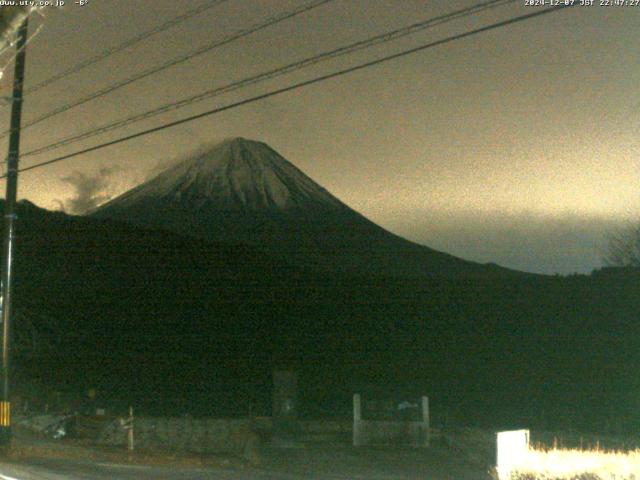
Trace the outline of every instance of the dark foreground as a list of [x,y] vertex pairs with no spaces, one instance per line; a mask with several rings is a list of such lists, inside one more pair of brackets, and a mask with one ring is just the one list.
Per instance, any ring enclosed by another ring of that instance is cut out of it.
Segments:
[[281,448],[265,447],[261,449],[259,461],[255,465],[231,463],[229,467],[210,467],[179,465],[159,465],[80,458],[55,458],[42,455],[21,457],[2,461],[0,465],[0,480],[32,480],[149,479],[192,480],[209,479],[213,480],[292,479],[345,479],[393,480],[397,479],[446,480],[491,480],[485,468],[467,460],[460,453],[445,446],[439,446],[418,450],[411,449],[363,448],[356,449],[343,445],[328,445],[297,448]]

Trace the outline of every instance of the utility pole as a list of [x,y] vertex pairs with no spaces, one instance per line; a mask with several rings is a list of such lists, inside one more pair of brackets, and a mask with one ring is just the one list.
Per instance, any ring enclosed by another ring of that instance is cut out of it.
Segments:
[[12,288],[12,275],[13,263],[15,210],[16,204],[22,106],[28,23],[28,16],[18,30],[17,53],[15,64],[9,146],[7,162],[7,176],[4,218],[5,222],[4,248],[2,264],[2,293],[1,306],[2,336],[2,389],[0,399],[0,447],[9,447],[11,443],[11,419],[9,393],[10,345],[10,336]]

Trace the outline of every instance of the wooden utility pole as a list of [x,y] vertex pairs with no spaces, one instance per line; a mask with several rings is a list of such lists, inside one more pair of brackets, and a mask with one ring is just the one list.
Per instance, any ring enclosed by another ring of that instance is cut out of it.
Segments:
[[4,248],[2,264],[2,297],[1,306],[2,336],[2,389],[0,399],[0,446],[9,446],[11,442],[11,418],[9,394],[10,346],[10,336],[13,269],[14,233],[16,215],[15,210],[16,205],[22,104],[28,25],[28,16],[18,30],[17,52],[15,67],[8,156],[7,161],[7,177],[4,219],[5,223]]

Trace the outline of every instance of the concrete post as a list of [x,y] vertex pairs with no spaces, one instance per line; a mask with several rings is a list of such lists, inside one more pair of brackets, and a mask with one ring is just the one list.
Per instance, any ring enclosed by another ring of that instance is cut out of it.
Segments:
[[273,371],[273,413],[274,419],[281,420],[296,420],[298,415],[297,409],[298,383],[298,377],[297,372],[280,370]]
[[422,407],[423,437],[423,446],[430,446],[430,419],[429,404],[429,400],[427,396],[422,396]]
[[134,426],[133,407],[129,407],[128,429],[128,433],[127,438],[128,436],[128,451],[133,453],[134,449]]
[[358,446],[362,445],[363,441],[362,436],[362,421],[361,400],[361,396],[358,394],[354,394],[353,399],[353,446]]
[[299,434],[298,413],[297,399],[298,395],[298,376],[296,372],[280,370],[273,371],[273,414],[272,418],[273,426],[273,441],[276,443],[290,445],[296,442],[296,438]]

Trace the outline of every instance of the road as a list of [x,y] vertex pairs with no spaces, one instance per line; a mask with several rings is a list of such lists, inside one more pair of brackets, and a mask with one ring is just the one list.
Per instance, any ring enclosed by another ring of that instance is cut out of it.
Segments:
[[413,449],[355,448],[347,446],[322,447],[294,449],[265,448],[261,450],[259,467],[252,467],[247,464],[232,464],[228,467],[215,466],[209,467],[182,465],[153,465],[96,459],[85,457],[61,458],[41,454],[0,461],[0,480],[164,480],[303,480],[461,480],[491,480],[486,469],[466,462],[459,454],[447,448]]
[[64,459],[23,460],[19,463],[0,463],[0,480],[130,480],[264,480],[268,479],[279,480],[295,480],[305,478],[289,474],[255,470],[249,471],[179,467],[131,465]]

